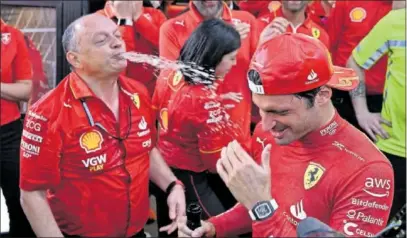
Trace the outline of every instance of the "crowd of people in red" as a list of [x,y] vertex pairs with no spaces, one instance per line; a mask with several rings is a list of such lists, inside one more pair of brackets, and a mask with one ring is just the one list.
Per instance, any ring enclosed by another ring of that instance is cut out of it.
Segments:
[[[41,55],[32,41],[17,29],[1,20],[1,184],[10,216],[10,236],[79,237],[145,237],[144,227],[149,217],[149,195],[155,195],[157,203],[157,220],[160,236],[207,237],[225,237],[239,235],[258,237],[295,237],[298,224],[307,217],[314,217],[347,236],[372,236],[381,231],[392,217],[405,205],[405,155],[392,154],[373,143],[391,137],[381,125],[391,126],[391,119],[380,116],[383,107],[390,64],[400,64],[383,53],[371,61],[372,67],[361,74],[357,69],[354,51],[382,19],[406,7],[396,1],[332,1],[326,0],[304,1],[194,1],[181,5],[172,5],[172,1],[107,1],[103,9],[75,20],[65,30],[61,42],[72,71],[54,89],[50,89],[41,61]],[[191,72],[187,68],[159,70],[148,64],[128,61],[125,52],[135,52],[183,62],[196,70]],[[191,231],[186,224],[185,210],[188,204],[198,203],[203,210],[201,227]],[[22,121],[18,104],[28,100],[28,109]],[[357,96],[366,97],[367,111],[357,103]]]

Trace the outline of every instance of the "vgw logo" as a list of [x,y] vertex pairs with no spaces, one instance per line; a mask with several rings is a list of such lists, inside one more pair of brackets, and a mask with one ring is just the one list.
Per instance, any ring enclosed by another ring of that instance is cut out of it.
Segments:
[[104,166],[104,165],[106,162],[106,154],[103,154],[101,155],[89,158],[85,160],[82,160],[82,162],[86,168],[88,168],[90,172],[94,172],[98,171],[103,170]]

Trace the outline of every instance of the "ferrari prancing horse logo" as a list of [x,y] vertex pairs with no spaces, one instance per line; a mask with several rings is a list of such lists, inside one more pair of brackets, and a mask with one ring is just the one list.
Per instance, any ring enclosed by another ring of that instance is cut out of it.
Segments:
[[325,171],[325,169],[322,165],[312,162],[310,162],[304,174],[304,188],[307,190],[311,189],[313,187],[318,183]]

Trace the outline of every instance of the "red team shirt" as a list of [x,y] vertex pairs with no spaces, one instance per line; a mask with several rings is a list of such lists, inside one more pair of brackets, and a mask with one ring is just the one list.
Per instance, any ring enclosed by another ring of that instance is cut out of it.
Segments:
[[230,142],[235,139],[242,143],[250,143],[243,135],[238,126],[228,122],[228,111],[224,106],[223,100],[211,89],[203,85],[191,85],[186,82],[180,72],[174,71],[166,71],[162,76],[158,81],[155,93],[153,97],[153,104],[157,111],[160,124],[160,134],[158,144],[159,149],[169,166],[175,168],[197,172],[202,172],[206,170],[216,172],[216,163],[220,156],[220,150]]
[[[312,21],[310,17],[308,16],[307,15],[306,19],[303,24],[300,25],[295,28],[291,23],[289,25],[286,32],[301,33],[315,38],[320,40],[323,43],[329,48],[329,39],[328,35],[324,29],[319,25]],[[275,11],[270,11],[266,14],[264,14],[257,19],[259,30],[260,32],[277,17],[284,17],[283,10],[282,12],[282,7],[279,6]]]
[[[243,11],[236,11],[230,10],[224,3],[222,19],[226,22],[233,23],[243,22],[252,25],[248,37],[243,40],[237,56],[237,63],[226,76],[224,81],[220,86],[216,92],[220,94],[232,92],[240,92],[243,96],[243,100],[235,108],[230,111],[231,120],[240,125],[248,139],[250,135],[250,125],[251,119],[250,114],[252,101],[251,98],[251,93],[248,87],[247,78],[247,72],[251,58],[257,46],[259,35],[256,25],[256,20],[251,14]],[[202,17],[191,1],[189,7],[189,11],[175,18],[170,19],[162,25],[160,32],[160,56],[172,60],[177,60],[179,56],[182,47],[190,35],[204,19]],[[259,114],[255,110],[254,116]],[[257,117],[252,120],[258,120]]]
[[[137,52],[137,53],[158,55],[159,34],[159,30],[162,24],[167,20],[164,14],[158,9],[147,7],[143,7],[143,14],[135,21],[133,21],[133,26],[120,26],[123,40],[126,46],[126,51]],[[128,66],[126,69],[126,76],[137,80],[146,86],[151,97],[153,94],[156,82],[155,68],[150,65],[146,64],[128,62]],[[110,18],[114,17],[111,8],[110,2],[107,2],[104,9],[97,12]]]
[[245,207],[238,205],[230,211],[210,219],[216,228],[217,236],[222,237],[229,236],[235,232],[244,231],[252,225],[253,237],[295,237],[297,224],[307,217],[314,217],[327,224],[334,229],[348,236],[360,237],[365,236],[372,236],[384,228],[388,220],[393,197],[394,183],[393,170],[390,163],[380,151],[370,142],[368,138],[337,115],[324,127],[307,135],[303,142],[297,141],[287,146],[277,146],[269,132],[263,132],[261,123],[256,127],[252,140],[252,155],[260,164],[261,158],[261,152],[267,144],[272,143],[271,160],[270,165],[272,173],[272,196],[279,206],[275,213],[269,219],[259,222],[252,222]]
[[[95,237],[123,237],[136,234],[143,228],[148,218],[149,210],[148,190],[149,178],[149,154],[155,143],[155,121],[147,90],[140,84],[133,80],[123,77],[119,78],[120,89],[119,102],[119,120],[117,121],[109,108],[98,98],[93,93],[76,73],[70,73],[55,89],[46,95],[31,107],[26,116],[21,144],[21,169],[20,188],[27,191],[47,190],[47,198],[54,216],[62,232],[71,235]],[[92,118],[88,118],[81,100],[85,100]],[[106,130],[90,125],[92,121],[101,125]],[[122,138],[121,141],[111,136]]]
[[[341,66],[346,66],[346,63],[353,50],[358,44],[370,31],[382,17],[386,15],[392,8],[392,1],[336,1],[335,6],[332,10],[328,19],[327,28],[331,43],[330,53],[331,52],[334,65]],[[367,94],[371,95],[378,94],[382,94],[384,89],[385,76],[387,67],[387,57],[383,57],[370,69],[365,72],[367,90]]]
[[[6,24],[1,19],[0,23],[1,29],[1,83],[14,83],[19,80],[31,80],[32,76],[32,66],[23,33],[17,29]],[[1,102],[0,125],[2,126],[12,122],[20,118],[20,112],[18,103],[1,98]]]

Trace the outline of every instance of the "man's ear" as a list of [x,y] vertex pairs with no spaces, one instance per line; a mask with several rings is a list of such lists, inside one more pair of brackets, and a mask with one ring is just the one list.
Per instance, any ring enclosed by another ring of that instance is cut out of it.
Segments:
[[67,60],[70,64],[71,65],[75,68],[81,68],[82,66],[81,62],[77,53],[73,52],[70,52],[66,53],[66,58]]
[[321,88],[319,92],[317,94],[315,98],[315,104],[319,105],[323,105],[331,101],[332,93],[332,89],[328,87],[324,86],[321,86]]

